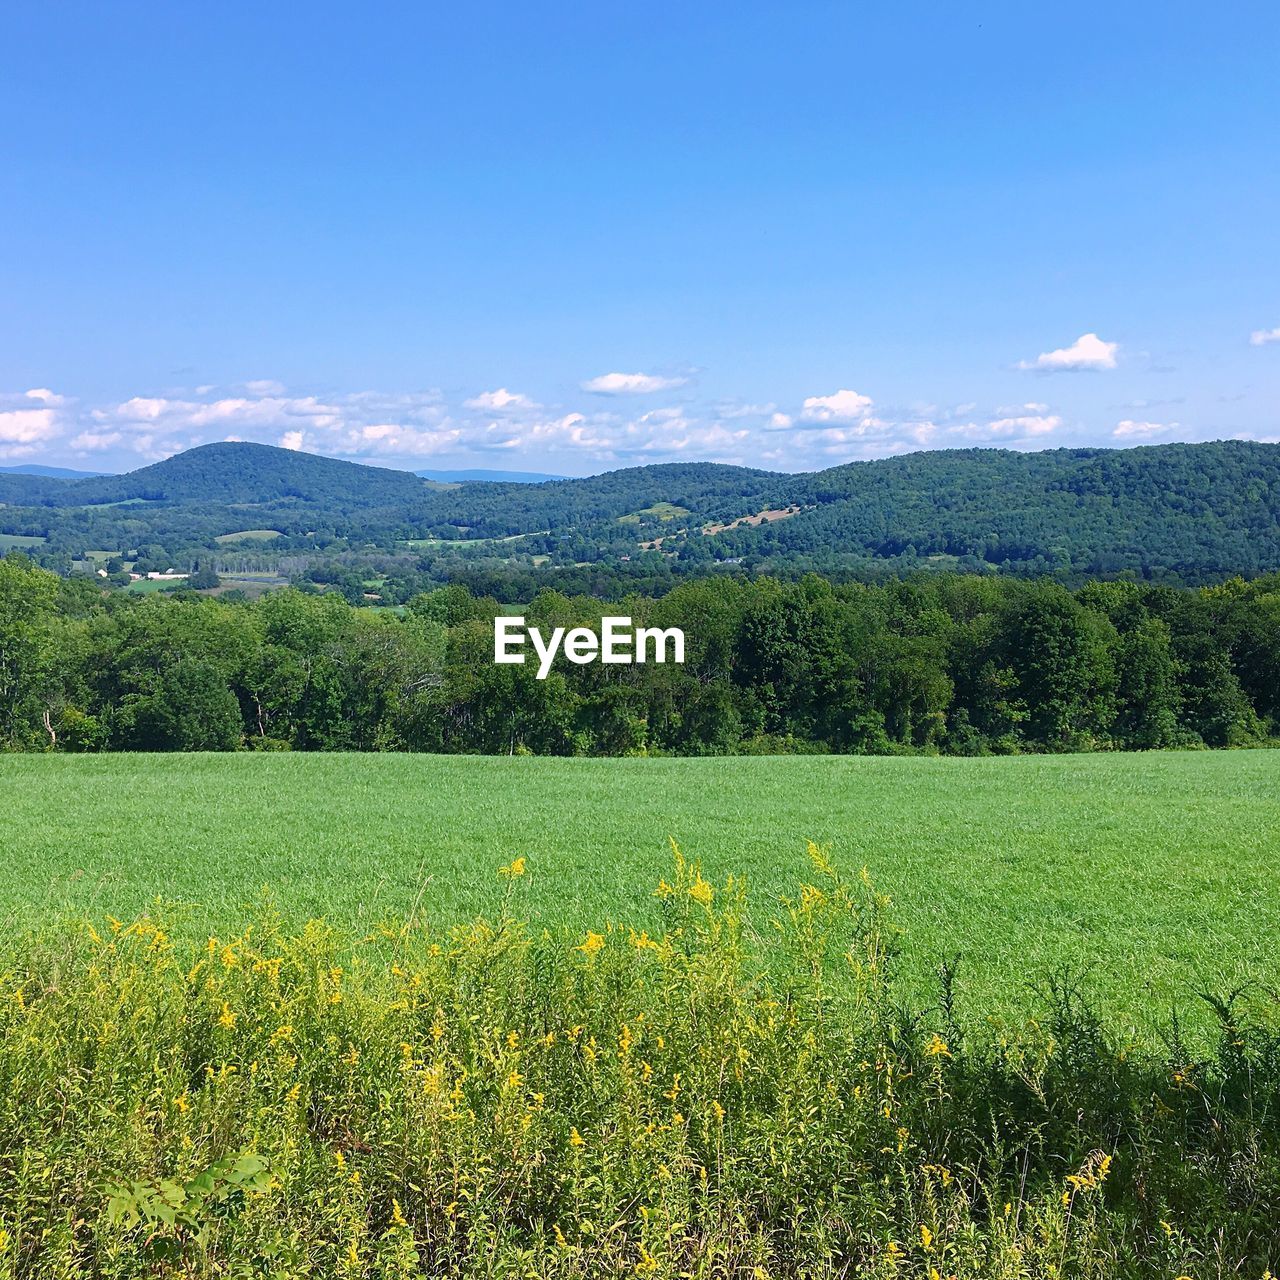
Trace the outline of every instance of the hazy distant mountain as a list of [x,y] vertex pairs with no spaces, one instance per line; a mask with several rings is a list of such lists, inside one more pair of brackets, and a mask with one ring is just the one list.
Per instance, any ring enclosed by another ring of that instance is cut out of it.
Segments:
[[429,469],[414,472],[417,476],[444,483],[497,482],[536,484],[565,479],[563,476],[548,474],[527,472],[479,469],[459,470],[435,470]]
[[94,471],[83,471],[40,464],[24,464],[22,465],[0,467],[0,473],[36,476],[46,478],[73,480],[93,478],[106,474]]

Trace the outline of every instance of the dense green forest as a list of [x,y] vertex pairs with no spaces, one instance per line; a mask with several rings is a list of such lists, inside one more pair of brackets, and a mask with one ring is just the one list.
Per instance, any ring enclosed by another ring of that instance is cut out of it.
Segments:
[[812,569],[843,579],[927,569],[1057,576],[1065,581],[1123,575],[1177,585],[1280,571],[1280,445],[1225,441],[1116,450],[1081,449],[1023,453],[984,449],[925,452],[800,474],[781,474],[707,463],[648,466],[547,483],[439,483],[402,471],[370,467],[253,444],[206,445],[126,475],[74,480],[0,473],[0,546],[18,539],[39,563],[60,573],[89,572],[110,557],[146,570],[187,569],[197,562],[218,572],[236,572],[245,563],[238,537],[257,535],[256,565],[286,579],[339,563],[362,578],[412,574],[418,587],[501,570],[547,575],[588,566],[606,566],[628,590],[739,566],[795,576]]
[[836,584],[812,573],[793,583],[768,577],[692,579],[658,598],[637,595],[607,609],[596,599],[544,590],[525,611],[531,624],[598,626],[602,612],[628,612],[639,624],[682,627],[688,640],[685,665],[557,665],[542,682],[532,666],[494,666],[492,618],[511,607],[455,584],[414,596],[403,611],[352,607],[338,592],[276,591],[254,602],[184,593],[137,598],[105,589],[96,579],[57,577],[15,553],[0,560],[0,741],[11,750],[199,749],[400,750],[558,754],[722,753],[807,751],[979,753],[1242,745],[1267,741],[1280,733],[1280,575],[1195,589],[1099,580],[1072,590],[1048,579],[939,574],[877,584]]

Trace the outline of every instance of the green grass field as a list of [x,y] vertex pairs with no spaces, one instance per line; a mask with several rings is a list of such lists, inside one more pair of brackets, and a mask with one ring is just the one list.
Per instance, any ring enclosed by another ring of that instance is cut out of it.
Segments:
[[1176,1002],[1194,1007],[1193,988],[1279,978],[1280,889],[1276,876],[1280,829],[1280,752],[1234,752],[963,759],[792,758],[675,760],[563,760],[379,755],[13,756],[0,758],[2,909],[16,923],[64,910],[133,915],[161,896],[184,903],[182,929],[201,930],[242,922],[267,885],[287,918],[321,915],[359,925],[418,911],[440,924],[495,909],[503,889],[495,869],[523,854],[530,874],[519,883],[517,910],[548,922],[586,928],[614,915],[634,921],[656,911],[652,888],[670,868],[669,835],[702,864],[709,879],[745,874],[758,919],[806,873],[805,841],[829,843],[844,867],[867,866],[879,887],[893,895],[911,985],[924,992],[940,955],[961,953],[961,999],[975,1013],[1022,1008],[1028,983],[1062,964],[1090,968],[1090,985],[1109,1014],[1150,1026]]

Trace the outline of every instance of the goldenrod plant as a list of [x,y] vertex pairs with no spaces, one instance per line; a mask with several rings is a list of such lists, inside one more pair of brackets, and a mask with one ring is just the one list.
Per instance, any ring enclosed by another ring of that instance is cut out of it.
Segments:
[[679,850],[657,889],[662,925],[645,929],[607,918],[571,933],[520,923],[537,860],[518,857],[501,868],[501,912],[440,933],[414,916],[355,938],[320,920],[292,930],[267,907],[238,934],[193,945],[158,912],[133,920],[76,921],[3,940],[0,989],[0,1276],[7,1277],[707,1277],[985,1278],[1243,1276],[1260,1280],[1278,1264],[1280,1037],[1274,1002],[1238,994],[1216,999],[1221,1046],[1196,1055],[1173,1030],[1164,1053],[1130,1048],[1093,1017],[1073,975],[1047,975],[1040,1014],[1019,1024],[958,1020],[945,978],[936,1004],[911,1006],[896,985],[893,906],[865,874],[844,876],[828,850],[811,845],[805,876],[785,902],[749,911],[743,882],[711,883]]

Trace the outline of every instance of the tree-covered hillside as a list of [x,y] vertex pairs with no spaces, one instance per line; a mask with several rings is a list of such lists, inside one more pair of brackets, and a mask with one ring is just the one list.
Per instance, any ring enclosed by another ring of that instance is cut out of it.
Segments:
[[1023,453],[982,449],[923,452],[796,475],[708,463],[664,464],[538,484],[516,482],[441,484],[407,473],[240,442],[204,446],[125,475],[72,481],[0,474],[0,534],[38,542],[34,557],[65,574],[97,548],[123,560],[171,565],[243,563],[226,548],[244,531],[269,530],[272,545],[257,547],[255,564],[294,573],[339,559],[361,578],[382,578],[388,568],[446,581],[478,570],[549,574],[590,565],[648,578],[696,575],[729,564],[797,574],[808,569],[859,577],[929,567],[1082,577],[1124,575],[1189,583],[1280,570],[1280,446],[1235,441],[1116,450],[1086,449]]
[[1192,576],[1207,567],[1249,573],[1268,571],[1280,562],[1280,446],[1231,441],[1196,445],[1176,444],[1121,450],[1094,449],[1017,453],[979,449],[912,454],[798,477],[787,497],[809,508],[792,519],[721,533],[717,539],[738,554],[819,556],[854,549],[879,557],[893,557],[911,548],[921,555],[969,556],[988,563],[1096,574],[1161,569]]
[[33,506],[47,501],[56,501],[60,493],[69,484],[65,479],[22,472],[0,472],[0,507],[17,506]]
[[97,477],[68,485],[53,497],[60,505],[86,505],[142,499],[175,503],[252,503],[293,498],[345,509],[355,506],[413,503],[429,488],[423,480],[406,471],[367,466],[269,446],[244,443],[216,443],[192,449],[155,464],[122,475]]

